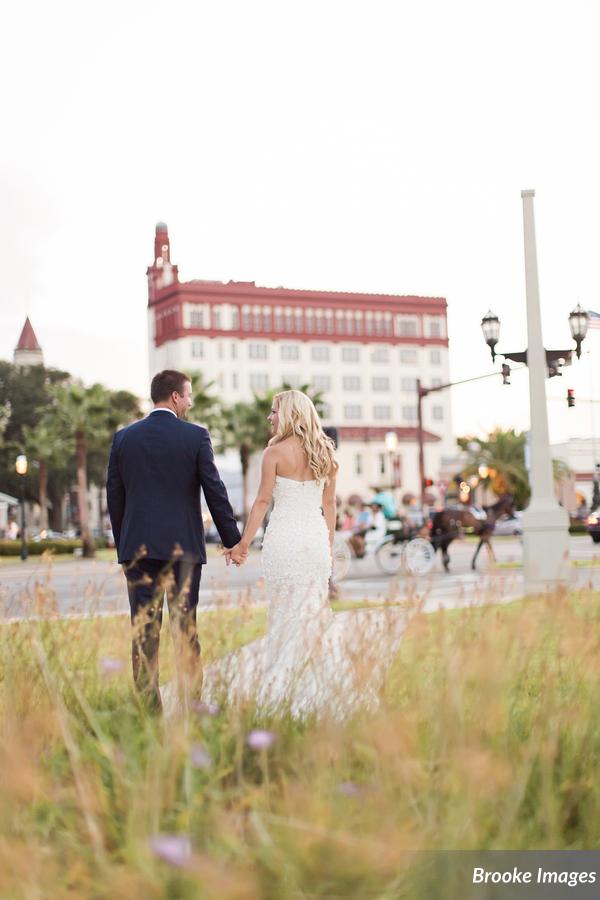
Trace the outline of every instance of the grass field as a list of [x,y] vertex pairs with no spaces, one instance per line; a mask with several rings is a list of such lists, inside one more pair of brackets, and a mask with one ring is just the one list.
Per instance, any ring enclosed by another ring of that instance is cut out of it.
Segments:
[[[600,717],[600,596],[589,592],[427,615],[415,614],[384,688],[379,711],[344,723],[257,719],[254,710],[198,710],[186,718],[164,722],[143,713],[130,687],[128,625],[123,617],[14,624],[0,628],[0,898],[162,898],[423,897],[418,852],[452,848],[477,849],[597,848],[600,837]],[[198,618],[206,660],[262,633],[264,611],[242,610],[204,613]],[[171,646],[163,625],[162,681],[173,676]],[[247,737],[256,728],[269,730],[273,746],[252,750]]]

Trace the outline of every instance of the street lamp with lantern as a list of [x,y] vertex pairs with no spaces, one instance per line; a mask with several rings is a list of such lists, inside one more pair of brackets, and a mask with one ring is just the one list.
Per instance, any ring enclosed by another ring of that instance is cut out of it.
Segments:
[[15,469],[17,474],[21,480],[21,552],[20,557],[23,562],[28,558],[28,550],[26,538],[25,500],[25,480],[28,470],[28,461],[26,455],[22,454],[16,457]]
[[572,337],[576,344],[576,354],[579,360],[581,356],[581,344],[585,338],[587,333],[589,322],[589,314],[578,304],[569,315],[568,319]]

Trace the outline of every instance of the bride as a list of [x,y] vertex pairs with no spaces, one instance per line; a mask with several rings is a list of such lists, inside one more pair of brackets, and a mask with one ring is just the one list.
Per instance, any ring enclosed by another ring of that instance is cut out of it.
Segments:
[[365,609],[333,614],[328,599],[335,525],[335,490],[337,467],[333,443],[325,434],[312,401],[301,391],[290,390],[275,394],[269,418],[272,436],[262,458],[261,483],[239,545],[229,554],[234,561],[244,559],[270,505],[274,504],[262,546],[262,562],[268,602],[268,626],[266,635],[221,658],[206,669],[201,700],[231,704],[254,700],[262,713],[288,712],[299,719],[314,713],[342,719],[360,707],[376,708],[383,677],[406,626],[406,613],[398,607]]

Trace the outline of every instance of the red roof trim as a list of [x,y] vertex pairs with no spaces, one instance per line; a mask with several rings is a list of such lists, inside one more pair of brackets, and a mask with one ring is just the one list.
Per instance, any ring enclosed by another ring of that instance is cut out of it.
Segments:
[[189,302],[220,303],[227,299],[236,302],[250,304],[260,302],[264,305],[301,306],[341,306],[346,309],[412,313],[425,313],[442,314],[446,312],[448,302],[442,297],[420,297],[416,295],[394,295],[351,292],[315,291],[281,288],[258,287],[253,283],[234,282],[224,283],[190,281],[169,286],[158,290],[155,299],[148,305],[157,305],[175,298]]

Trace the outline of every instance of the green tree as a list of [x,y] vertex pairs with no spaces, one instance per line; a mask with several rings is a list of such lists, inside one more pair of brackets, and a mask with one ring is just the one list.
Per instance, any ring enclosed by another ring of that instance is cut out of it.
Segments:
[[[498,428],[492,431],[486,439],[471,437],[458,438],[457,442],[460,448],[468,454],[469,459],[463,471],[464,476],[477,475],[482,465],[487,467],[488,475],[482,480],[499,496],[508,492],[513,495],[517,508],[522,509],[527,505],[530,497],[530,488],[528,475],[525,464],[525,454],[526,436],[525,432],[517,433],[514,429],[504,430]],[[559,481],[570,475],[571,471],[564,462],[554,459],[553,464],[554,481]]]
[[206,381],[202,372],[192,372],[190,375],[191,379],[193,404],[188,416],[190,421],[203,425],[212,431],[219,429],[221,418],[221,406],[218,398],[213,392],[215,381]]
[[49,472],[53,463],[60,467],[69,453],[69,444],[65,436],[57,426],[56,420],[47,415],[34,426],[24,426],[23,433],[24,449],[31,465],[38,467],[38,500],[41,511],[41,530],[48,529],[48,492]]
[[82,383],[72,383],[68,385],[58,385],[53,391],[55,402],[54,411],[57,417],[60,432],[72,440],[74,448],[79,520],[83,545],[83,556],[94,557],[95,547],[89,525],[88,492],[88,454],[94,451],[103,458],[103,469],[105,469],[109,443],[114,430],[139,414],[137,399],[127,391],[111,392],[98,382],[87,389]]
[[[21,488],[19,477],[15,471],[15,456],[25,450],[24,428],[34,428],[43,416],[51,409],[53,402],[52,390],[54,385],[67,382],[69,375],[63,370],[49,369],[42,366],[20,367],[5,361],[0,361],[0,417],[1,421],[0,462],[0,490],[18,496]],[[39,492],[38,477],[38,470],[31,468],[25,483],[27,499],[36,500]]]

